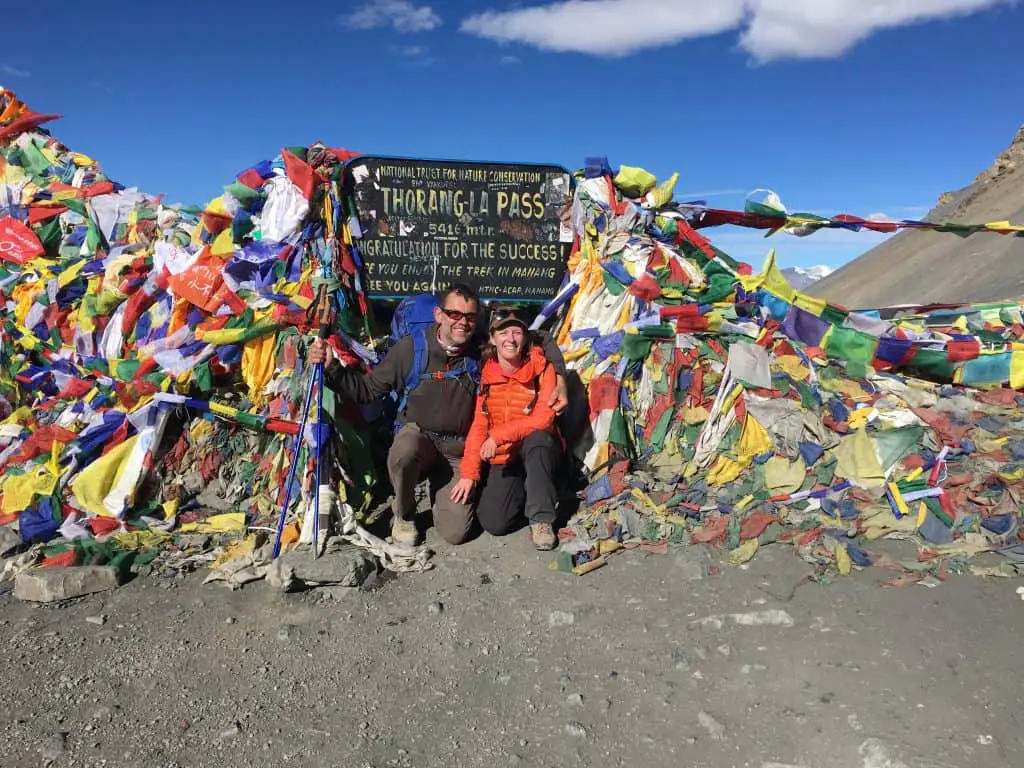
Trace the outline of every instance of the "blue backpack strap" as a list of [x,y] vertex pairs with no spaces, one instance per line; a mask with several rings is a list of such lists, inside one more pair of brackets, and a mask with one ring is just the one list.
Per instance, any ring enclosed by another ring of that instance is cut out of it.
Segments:
[[428,356],[426,332],[421,328],[412,333],[413,348],[414,350],[412,366],[406,381],[406,390],[407,392],[415,388],[419,383],[426,369]]
[[[413,360],[402,391],[397,410],[398,415],[404,413],[409,394],[421,381],[426,367],[428,354],[426,334],[423,329],[417,329],[411,335],[413,346]],[[396,433],[400,427],[396,419],[395,429]]]

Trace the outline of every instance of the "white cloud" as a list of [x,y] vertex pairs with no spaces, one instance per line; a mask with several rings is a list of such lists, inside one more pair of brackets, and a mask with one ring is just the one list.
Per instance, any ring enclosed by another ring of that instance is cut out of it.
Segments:
[[936,20],[965,16],[993,7],[1016,4],[1017,0],[715,0],[563,0],[506,11],[484,11],[462,21],[461,31],[498,42],[528,44],[544,50],[613,57],[735,30],[739,31],[739,46],[759,62],[790,58],[834,58],[845,53],[874,32]]
[[516,56],[507,55],[503,56],[499,59],[499,63],[503,65],[517,65],[521,63],[521,59]]
[[0,73],[13,77],[27,78],[32,74],[28,71],[17,68],[7,64],[0,64]]
[[501,12],[489,11],[471,16],[462,22],[461,31],[500,42],[523,42],[548,51],[577,52],[608,56],[622,55],[653,47],[671,44],[684,39],[724,32],[736,26],[742,18],[744,0],[646,0],[566,0],[556,3]]
[[340,18],[341,23],[349,27],[363,30],[390,27],[401,33],[411,33],[429,31],[441,26],[442,20],[430,5],[417,6],[407,0],[372,0],[347,15]]
[[788,58],[833,58],[843,54],[877,31],[919,24],[927,21],[964,16],[1001,5],[1013,5],[1014,0],[754,0],[750,4],[751,13],[740,39],[741,46],[760,61]]
[[892,221],[892,218],[883,212],[875,212],[867,215],[865,219],[870,222],[883,222]]

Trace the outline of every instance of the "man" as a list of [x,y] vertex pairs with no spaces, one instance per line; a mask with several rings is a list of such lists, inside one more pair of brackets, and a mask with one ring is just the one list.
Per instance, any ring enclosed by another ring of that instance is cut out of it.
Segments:
[[[426,330],[425,365],[419,383],[404,394],[406,398],[398,416],[400,426],[388,454],[387,465],[394,492],[392,537],[396,544],[414,547],[417,543],[415,488],[426,477],[430,482],[435,526],[442,537],[451,544],[464,543],[472,529],[473,509],[469,499],[460,504],[451,498],[452,488],[457,484],[466,437],[473,420],[477,383],[473,376],[480,352],[473,341],[481,310],[478,294],[468,285],[456,284],[444,291],[434,312],[435,324]],[[325,365],[325,381],[329,386],[355,402],[366,404],[389,392],[405,390],[417,354],[413,335],[400,339],[372,372],[366,373],[338,364],[329,346],[318,339],[311,347],[308,363]],[[549,403],[557,415],[567,406],[565,359],[549,334],[539,333],[543,349],[556,371],[556,386]]]

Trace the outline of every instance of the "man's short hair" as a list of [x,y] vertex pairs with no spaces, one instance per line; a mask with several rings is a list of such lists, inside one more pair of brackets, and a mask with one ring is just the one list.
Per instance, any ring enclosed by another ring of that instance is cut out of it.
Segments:
[[458,295],[468,302],[474,302],[478,308],[482,305],[478,294],[471,286],[463,283],[455,283],[442,292],[439,298],[439,305],[443,308],[446,304],[448,298],[452,295]]

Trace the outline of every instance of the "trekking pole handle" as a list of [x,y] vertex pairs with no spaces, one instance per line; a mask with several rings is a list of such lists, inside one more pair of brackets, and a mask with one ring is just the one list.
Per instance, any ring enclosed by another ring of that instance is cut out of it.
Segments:
[[319,326],[318,338],[325,339],[329,336],[331,317],[331,312],[330,299],[326,285],[320,285],[318,292],[316,315]]

